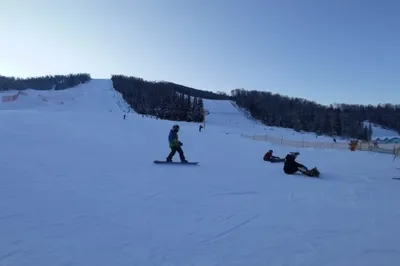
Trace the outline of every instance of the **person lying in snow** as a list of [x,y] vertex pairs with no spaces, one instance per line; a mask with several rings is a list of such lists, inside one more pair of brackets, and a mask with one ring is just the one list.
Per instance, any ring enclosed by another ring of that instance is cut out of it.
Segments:
[[299,171],[300,172],[305,175],[312,177],[317,177],[319,176],[319,172],[317,168],[314,168],[310,170],[305,166],[297,162],[296,163],[296,158],[298,154],[299,153],[289,153],[285,158],[284,166],[283,169],[286,174],[293,174]]
[[275,156],[273,156],[273,150],[269,150],[264,156],[263,159],[264,161],[275,162],[284,162],[285,159]]

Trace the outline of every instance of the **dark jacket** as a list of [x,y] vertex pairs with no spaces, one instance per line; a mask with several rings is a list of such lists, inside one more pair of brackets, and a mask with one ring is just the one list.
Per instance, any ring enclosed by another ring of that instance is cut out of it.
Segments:
[[177,148],[181,146],[179,141],[178,139],[178,135],[176,131],[172,130],[170,130],[169,137],[168,136],[169,142],[169,147],[172,148]]
[[293,174],[299,171],[299,167],[304,167],[304,165],[300,164],[295,161],[296,159],[296,157],[290,154],[288,154],[285,158],[284,167],[283,169],[286,174]]
[[273,156],[272,157],[272,152],[268,152],[264,155],[263,160],[266,161],[270,161]]

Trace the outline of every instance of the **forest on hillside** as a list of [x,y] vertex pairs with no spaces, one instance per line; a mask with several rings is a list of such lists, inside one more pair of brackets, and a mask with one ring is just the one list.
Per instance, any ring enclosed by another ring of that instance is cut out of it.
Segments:
[[189,88],[166,82],[155,82],[145,81],[141,78],[129,77],[122,75],[113,75],[112,80],[114,89],[122,94],[123,98],[132,108],[136,112],[140,114],[154,116],[161,119],[177,121],[200,122],[204,120],[203,98],[208,98],[221,99],[221,96],[214,93],[197,90],[193,90]]
[[[216,93],[192,88],[170,82],[160,81],[147,81],[140,78],[121,75],[112,75],[112,80],[114,88],[121,93],[126,102],[138,113],[154,116],[161,119],[178,121],[203,122],[204,116],[203,99],[222,100],[232,100],[239,106],[248,110],[252,116],[267,125],[289,128],[299,131],[313,132],[324,135],[349,137],[369,140],[371,136],[371,125],[364,125],[363,122],[367,120],[384,128],[400,132],[400,105],[382,104],[376,106],[370,105],[361,105],[339,104],[327,106],[304,99],[285,96],[264,91],[237,89],[232,90],[230,95],[220,92]],[[0,91],[32,89],[41,90],[48,90],[52,89],[59,90],[70,88],[89,81],[92,77],[88,74],[76,74],[23,78],[19,78],[0,76]]]
[[36,90],[49,90],[53,89],[58,90],[62,90],[74,87],[80,84],[88,82],[91,78],[90,74],[80,73],[78,74],[60,75],[25,78],[20,78],[1,76],[0,74],[0,91],[15,90],[35,89]]
[[319,135],[342,136],[370,140],[371,136],[371,124],[364,125],[364,121],[368,120],[373,124],[377,124],[387,129],[391,129],[400,132],[400,105],[387,104],[375,106],[341,104],[326,106],[305,99],[290,97],[263,91],[238,89],[232,90],[230,95],[221,92],[217,93],[203,91],[179,85],[169,82],[158,82],[146,81],[140,78],[115,75],[112,78],[114,88],[122,94],[124,98],[136,112],[155,116],[162,119],[199,122],[203,120],[203,104],[201,99],[232,100],[239,106],[248,110],[252,116],[269,126],[291,128],[297,131],[314,132]]
[[290,128],[300,131],[313,132],[333,136],[343,136],[357,138],[365,140],[370,140],[371,134],[371,125],[364,125],[363,121],[369,120],[372,124],[377,124],[385,128],[395,130],[400,133],[400,105],[394,105],[388,104],[375,106],[369,105],[368,106],[358,105],[341,104],[326,106],[318,104],[312,101],[259,91],[247,91],[243,89],[236,89],[231,92],[232,98],[239,106],[248,110],[254,118],[258,119],[267,125]]

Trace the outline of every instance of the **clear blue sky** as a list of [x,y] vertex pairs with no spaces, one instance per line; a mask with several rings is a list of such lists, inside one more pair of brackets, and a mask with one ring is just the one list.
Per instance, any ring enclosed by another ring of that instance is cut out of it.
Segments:
[[109,78],[111,74],[121,74],[137,76],[150,80],[167,80],[200,89],[228,92],[236,88],[266,90],[286,95],[306,98],[325,104],[338,102],[355,103],[400,103],[400,1],[372,0],[207,0],[143,0],[111,1],[63,0],[43,1],[1,0],[0,5],[0,75],[25,77],[52,74],[62,74],[82,72],[90,73],[94,78]]

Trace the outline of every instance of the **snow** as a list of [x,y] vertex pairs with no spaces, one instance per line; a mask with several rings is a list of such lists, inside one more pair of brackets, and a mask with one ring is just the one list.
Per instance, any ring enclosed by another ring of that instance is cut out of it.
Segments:
[[[239,107],[233,102],[226,100],[204,100],[204,108],[210,112],[210,115],[206,116],[206,127],[208,123],[213,126],[218,126],[219,129],[229,134],[243,134],[249,136],[274,138],[278,140],[282,139],[293,141],[324,142],[329,144],[333,143],[333,138],[326,136],[319,136],[317,137],[315,133],[297,132],[292,129],[267,126],[252,118],[248,112]],[[348,143],[347,139],[344,140],[337,138],[337,142],[343,142]]]
[[[237,126],[228,122],[227,118],[236,116],[222,113],[223,102],[205,102],[211,110],[205,130],[198,132],[198,124],[182,122],[180,136],[188,160],[201,162],[198,166],[156,165],[151,162],[156,159],[164,159],[169,152],[167,140],[168,131],[175,122],[149,119],[130,112],[124,121],[119,95],[110,87],[110,80],[96,80],[71,90],[39,92],[50,99],[57,93],[57,100],[46,104],[36,100],[32,90],[23,101],[11,103],[0,112],[2,148],[0,159],[2,172],[0,190],[0,265],[33,265],[48,266],[63,265],[88,266],[175,265],[179,266],[198,265],[283,265],[354,266],[397,265],[400,260],[400,210],[397,205],[400,199],[400,181],[391,179],[399,175],[400,159],[393,164],[391,156],[376,153],[326,150],[300,149],[299,161],[310,167],[317,166],[321,172],[320,180],[299,175],[288,176],[283,173],[281,164],[265,163],[262,158],[267,149],[273,148],[277,156],[284,156],[291,149],[266,142],[256,142],[226,131],[239,132]],[[64,96],[65,105],[55,104]]]
[[[17,101],[11,102],[0,102],[0,110],[6,110],[13,111],[17,110],[46,111],[57,112],[61,111],[82,113],[81,112],[91,113],[98,112],[127,111],[128,106],[119,93],[113,89],[111,80],[103,79],[94,79],[88,83],[79,85],[73,88],[65,90],[55,90],[45,91],[30,89],[22,91],[25,93],[20,95]],[[12,95],[17,93],[17,91],[8,91],[0,94],[0,96],[5,95]],[[97,106],[96,109],[92,107]]]
[[[400,136],[400,134],[397,132],[393,130],[387,129],[385,129],[380,126],[375,124],[371,124],[372,130],[372,139],[383,138],[391,138]],[[364,121],[364,126],[367,126],[368,128],[369,122],[370,121]]]

